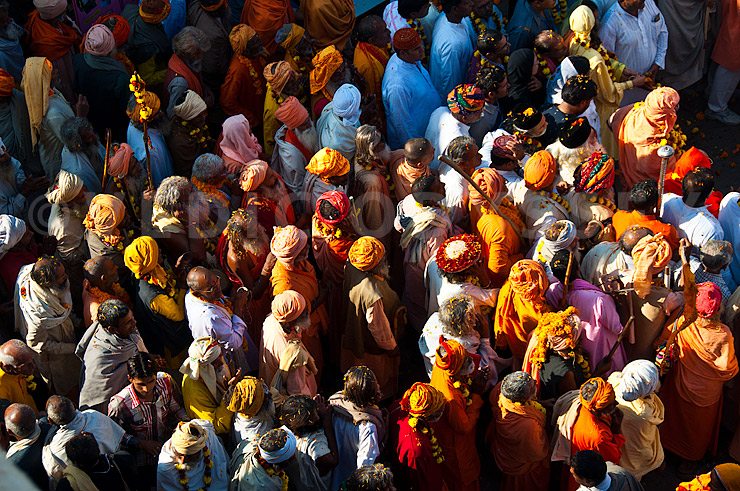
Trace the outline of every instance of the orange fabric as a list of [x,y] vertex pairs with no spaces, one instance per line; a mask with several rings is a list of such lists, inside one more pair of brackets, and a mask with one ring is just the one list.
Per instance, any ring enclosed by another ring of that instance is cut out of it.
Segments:
[[579,397],[582,406],[592,412],[603,410],[615,402],[615,393],[611,384],[600,377],[596,377],[588,380],[584,385],[594,382],[596,383],[596,390],[592,398],[587,401],[581,393]]
[[9,97],[15,87],[15,82],[13,77],[4,69],[0,69],[0,97]]
[[333,75],[341,66],[343,62],[343,57],[334,45],[330,45],[320,51],[313,57],[312,62],[313,69],[311,70],[309,78],[310,86],[310,94],[318,94],[327,84]]
[[672,253],[669,243],[659,234],[656,235],[643,237],[632,250],[631,253],[634,263],[634,269],[633,280],[635,292],[638,296],[643,299],[650,293],[652,285],[652,279],[654,275],[660,273],[668,264],[671,258]]
[[672,225],[662,222],[653,215],[644,215],[636,211],[631,211],[619,210],[612,216],[612,223],[615,229],[616,237],[620,238],[624,232],[632,226],[635,225],[649,229],[655,234],[662,234],[670,246],[672,250],[677,250],[679,243],[677,233],[675,229]]
[[37,10],[30,12],[26,27],[28,34],[30,55],[36,57],[45,57],[51,61],[55,61],[72,52],[82,41],[81,35],[71,26],[62,22],[57,26],[41,19]]
[[707,473],[698,476],[690,482],[686,482],[680,483],[676,489],[676,491],[711,491],[710,482],[711,484],[711,473]]
[[183,77],[186,81],[189,89],[193,91],[202,97],[204,96],[202,84],[199,78],[188,66],[188,65],[175,54],[172,55],[168,62],[168,69],[178,76]]
[[220,103],[224,113],[231,116],[242,113],[253,126],[257,126],[261,123],[264,108],[266,85],[263,75],[264,65],[260,59],[250,59],[243,56],[234,56],[231,61],[224,81],[220,89]]
[[523,174],[525,183],[528,188],[535,191],[543,189],[551,185],[553,182],[557,172],[557,162],[551,154],[546,150],[539,150],[532,155],[527,161],[525,165]]
[[[348,258],[350,248],[354,242],[353,238],[346,234],[341,234],[338,238],[334,235],[328,236],[321,231],[330,227],[324,224],[318,219],[315,213],[312,220],[313,225],[312,246],[317,265],[322,272],[322,279],[336,283],[341,283],[344,276],[344,266]],[[337,229],[330,229],[333,232]]]
[[582,450],[594,450],[601,454],[606,461],[619,462],[621,458],[621,450],[625,442],[624,437],[620,434],[613,434],[610,428],[609,423],[596,417],[582,405],[579,409],[577,418],[572,430],[572,441],[571,456]]
[[349,261],[353,266],[361,271],[369,271],[376,267],[385,256],[385,246],[377,239],[370,236],[364,236],[357,239],[352,245],[348,253]]
[[314,41],[318,49],[334,44],[339,51],[344,48],[355,26],[355,8],[353,0],[305,0],[300,3],[304,19],[304,26],[308,34]]
[[737,0],[721,0],[721,23],[717,39],[712,54],[712,59],[719,64],[731,71],[735,71],[740,70],[740,58],[737,53],[737,46],[740,46],[740,2]]
[[398,202],[402,201],[405,197],[411,194],[411,187],[416,180],[421,177],[431,175],[431,171],[428,166],[419,169],[407,163],[404,157],[402,157],[391,163],[391,175],[395,188],[395,195]]
[[[692,147],[682,154],[681,158],[677,161],[673,167],[668,169],[665,182],[665,192],[683,196],[682,179],[692,170],[700,167],[702,168],[711,169],[712,163],[711,159],[703,152],[695,147]],[[723,195],[720,191],[714,190],[706,200],[705,204],[710,212],[718,218],[719,208]]]
[[[504,218],[489,210],[485,210],[475,226],[483,244],[483,255],[486,261],[489,275],[494,287],[499,287],[505,283],[510,273],[511,267],[518,261],[522,259],[521,249],[522,245],[518,235]],[[471,209],[473,207],[471,198]]]
[[354,64],[365,81],[367,85],[366,90],[377,97],[381,97],[382,81],[386,64],[388,63],[389,57],[388,53],[383,49],[369,43],[363,42],[358,42],[354,52]]
[[276,51],[277,45],[275,42],[275,36],[277,32],[284,24],[291,23],[294,17],[292,8],[289,0],[246,0],[242,10],[240,22],[251,26],[258,34],[265,48],[272,54]]

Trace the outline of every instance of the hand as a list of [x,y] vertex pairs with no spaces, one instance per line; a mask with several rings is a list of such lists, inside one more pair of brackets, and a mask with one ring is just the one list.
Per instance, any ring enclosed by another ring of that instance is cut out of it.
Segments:
[[167,363],[165,358],[160,355],[151,355],[158,368],[163,370],[167,369]]
[[682,263],[683,266],[689,263],[688,256],[689,258],[692,248],[692,244],[685,238],[681,238],[679,244],[679,252]]
[[142,196],[144,201],[153,201],[156,191],[156,190],[151,188],[147,188],[143,193]]
[[273,268],[277,261],[277,259],[271,251],[267,257],[261,271],[261,276],[267,277],[271,275]]
[[88,101],[84,95],[79,95],[77,101],[75,105],[75,112],[77,117],[87,117],[89,110],[89,105]]
[[228,385],[230,389],[234,387],[243,377],[242,370],[243,369],[239,368],[234,376],[228,381]]
[[536,92],[542,89],[543,85],[541,81],[537,78],[536,77],[532,77],[527,85],[528,90],[531,92]]
[[654,79],[660,68],[657,64],[653,64],[650,68],[645,74],[648,78]]
[[623,72],[622,73],[622,79],[625,80],[629,80],[634,78],[638,73],[628,68],[624,68]]
[[556,186],[556,189],[559,195],[564,196],[569,191],[570,187],[568,183],[564,181],[560,181]]
[[522,143],[518,141],[514,140],[509,140],[506,145],[506,148],[512,152],[515,156],[517,160],[521,161],[525,154],[524,147]]
[[31,177],[27,178],[22,187],[20,191],[23,195],[27,197],[32,193],[40,189],[45,189],[49,187],[50,183],[49,179],[45,176],[41,176],[37,177]]
[[635,87],[646,87],[647,85],[647,80],[645,76],[643,75],[637,74],[632,80],[634,88]]
[[319,416],[322,421],[330,420],[333,411],[331,406],[325,399],[322,395],[318,394],[313,398],[317,405],[317,411]]
[[246,306],[249,300],[249,291],[242,288],[240,288],[231,296],[233,312],[237,315],[243,318],[243,314],[246,309]]
[[474,374],[470,388],[471,391],[478,394],[482,394],[484,391],[489,378],[489,369],[490,368],[486,367],[481,368]]
[[159,456],[162,446],[162,444],[157,441],[149,440],[140,440],[139,443],[142,450],[149,455],[155,456]]

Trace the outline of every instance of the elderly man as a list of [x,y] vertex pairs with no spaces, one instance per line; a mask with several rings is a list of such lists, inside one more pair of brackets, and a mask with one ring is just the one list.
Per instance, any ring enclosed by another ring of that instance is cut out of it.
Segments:
[[153,232],[163,245],[170,263],[174,264],[179,257],[187,252],[191,252],[195,258],[205,259],[205,244],[198,233],[189,233],[191,218],[195,221],[206,204],[199,202],[195,188],[189,179],[181,176],[172,176],[164,179],[157,189],[154,199],[152,220]]
[[160,454],[157,466],[157,489],[164,491],[180,491],[185,487],[195,486],[195,489],[211,489],[215,491],[223,491],[227,489],[229,480],[228,465],[229,457],[215,432],[212,424],[208,421],[201,419],[196,419],[188,422],[181,422],[170,439],[165,443]]
[[316,118],[319,117],[324,107],[332,100],[335,93],[342,84],[350,83],[351,77],[351,72],[348,63],[344,61],[342,54],[332,45],[330,45],[317,53],[311,61],[312,69],[309,75],[309,88],[311,95],[310,107],[312,115]]
[[220,103],[222,108],[227,116],[242,114],[252,123],[255,134],[260,127],[259,122],[262,116],[266,90],[263,72],[265,65],[262,57],[266,54],[259,36],[253,28],[245,24],[240,24],[233,27],[229,36],[229,40],[234,53],[225,79],[220,89]]
[[311,214],[315,213],[315,204],[319,197],[326,192],[336,190],[343,191],[347,184],[350,168],[349,160],[343,156],[340,152],[331,148],[324,147],[315,154],[310,160],[305,169],[306,173],[302,191],[303,195],[302,198],[307,202],[305,206],[305,211]]
[[237,383],[230,401],[229,408],[235,412],[233,427],[233,436],[236,441],[254,441],[271,429],[275,427],[275,406],[271,392],[263,381],[258,378],[247,376]]
[[285,51],[284,60],[289,63],[294,70],[302,74],[306,74],[312,70],[312,60],[315,55],[314,47],[305,32],[304,28],[297,24],[291,23],[286,23],[275,32],[274,41],[281,48]]
[[104,194],[97,194],[92,198],[87,214],[83,223],[85,227],[85,237],[91,258],[104,257],[109,257],[117,267],[124,267],[124,262],[122,253],[127,241],[126,232],[121,225],[126,218],[126,207],[120,199],[112,195]]
[[274,135],[275,147],[272,157],[271,167],[279,173],[286,185],[293,194],[297,195],[301,192],[304,183],[307,165],[315,153],[319,151],[318,136],[316,129],[307,111],[297,98],[291,96],[286,99],[275,112],[275,117],[282,125]]
[[355,86],[350,84],[342,84],[335,93],[332,100],[323,109],[316,125],[319,138],[319,146],[331,148],[338,151],[348,160],[353,160],[355,153],[355,138],[356,130],[360,125],[359,120],[361,109],[361,94]]
[[102,189],[101,179],[103,171],[104,155],[104,149],[88,120],[80,117],[76,117],[65,122],[62,126],[61,135],[63,143],[61,169],[80,177],[88,190],[96,194],[101,193]]
[[127,5],[123,10],[122,14],[130,25],[130,32],[127,45],[127,54],[143,78],[150,85],[162,83],[167,69],[167,62],[172,52],[171,44],[162,24],[169,14],[171,9],[169,2],[165,0],[143,0],[140,7],[134,4]]
[[75,326],[71,316],[72,308],[72,299],[68,277],[63,264],[56,258],[45,256],[33,263],[25,266],[21,269],[18,277],[15,296],[16,328],[26,340],[28,344],[39,356],[39,370],[53,392],[59,394],[73,394],[78,387],[80,363],[74,354],[76,345]]
[[617,242],[601,242],[597,244],[586,253],[582,260],[580,269],[582,278],[592,284],[601,287],[605,287],[605,281],[612,277],[618,278],[623,286],[632,282],[632,275],[634,268],[631,252],[635,245],[644,237],[653,234],[649,229],[635,225],[632,225],[624,232]]
[[574,223],[569,220],[559,220],[549,225],[545,228],[544,233],[534,244],[528,255],[528,257],[540,263],[548,274],[550,276],[552,272],[550,268],[550,263],[557,252],[561,251],[572,252],[578,255],[578,249],[577,232]]
[[98,309],[96,321],[87,330],[78,344],[75,353],[82,362],[83,374],[79,402],[81,408],[92,409],[105,413],[111,397],[127,385],[127,362],[138,353],[148,351],[137,330],[132,310],[120,300],[111,299],[103,302]]
[[11,405],[4,411],[4,424],[10,440],[10,445],[7,451],[6,457],[8,461],[16,465],[40,489],[46,489],[50,483],[42,462],[42,450],[51,426],[47,423],[37,421],[35,409],[25,404],[16,403]]
[[34,361],[34,352],[22,341],[15,339],[11,339],[0,346],[0,398],[16,403],[21,403],[30,407],[36,412],[36,405],[34,399],[29,391],[29,384],[33,382],[33,376],[37,370]]
[[464,82],[466,71],[474,50],[473,36],[468,30],[468,24],[462,21],[470,14],[472,7],[472,0],[451,0],[443,3],[443,12],[439,17],[435,24],[431,47],[430,72],[432,82],[440,96],[444,97],[459,84]]
[[204,54],[210,49],[210,40],[206,37],[205,33],[196,27],[186,26],[172,38],[173,53],[168,63],[168,68],[164,81],[167,93],[165,100],[167,104],[167,116],[171,118],[174,113],[174,107],[182,94],[189,90],[193,90],[208,104],[212,104],[214,100],[213,93],[203,82],[201,72]]

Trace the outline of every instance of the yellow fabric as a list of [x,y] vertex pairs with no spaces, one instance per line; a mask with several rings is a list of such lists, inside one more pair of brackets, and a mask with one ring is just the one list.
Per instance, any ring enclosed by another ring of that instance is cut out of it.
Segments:
[[29,118],[31,129],[32,144],[35,148],[39,135],[39,128],[48,109],[52,71],[52,63],[43,57],[32,57],[27,59],[23,71],[21,87],[24,93],[28,110]]
[[192,419],[203,419],[211,422],[217,434],[224,434],[229,432],[231,428],[233,414],[222,401],[220,405],[214,398],[203,381],[191,379],[188,375],[184,375],[182,385],[183,400],[187,414]]
[[98,194],[92,198],[87,215],[84,220],[84,224],[87,229],[92,231],[113,245],[117,244],[122,239],[120,230],[118,228],[125,216],[125,206],[121,200],[113,195],[105,194]]
[[265,155],[272,155],[275,147],[275,134],[282,124],[278,120],[275,115],[276,110],[278,109],[280,105],[273,95],[273,90],[267,90],[266,92],[263,113],[263,136],[264,146],[263,148]]
[[265,395],[263,383],[260,379],[253,377],[246,377],[238,382],[234,389],[231,399],[228,406],[229,411],[235,412],[251,417],[256,415],[262,407]]
[[293,23],[291,26],[291,30],[287,36],[280,45],[287,51],[293,50],[298,44],[303,37],[305,33],[305,29],[297,24]]
[[185,319],[185,315],[184,298],[185,294],[185,290],[178,290],[175,299],[163,294],[157,296],[150,302],[150,308],[153,312],[162,316],[174,322],[179,322]]
[[680,484],[676,489],[676,491],[711,491],[710,485],[711,481],[711,473],[707,473],[698,476],[690,482],[684,482]]
[[310,74],[310,90],[311,94],[315,94],[321,91],[327,84],[333,75],[343,62],[343,58],[340,52],[332,45],[325,48],[314,56],[312,63],[314,67]]
[[90,478],[89,475],[74,465],[68,464],[62,472],[63,477],[65,477],[74,491],[99,491]]
[[333,177],[342,176],[349,173],[350,167],[349,161],[338,151],[327,147],[324,147],[312,157],[305,169],[309,172],[318,176],[325,181]]
[[135,239],[128,245],[124,251],[124,263],[134,274],[137,279],[149,275],[162,285],[167,284],[167,273],[159,264],[159,249],[158,245],[154,239],[148,236],[142,236]]
[[413,416],[418,417],[430,416],[439,413],[445,406],[446,400],[441,392],[431,385],[426,383],[416,382],[405,393],[400,403],[401,408]]
[[631,472],[639,480],[648,472],[657,468],[661,465],[664,459],[664,453],[660,438],[658,426],[664,419],[664,405],[656,394],[650,394],[649,396],[629,402],[616,398],[624,417],[621,426],[621,431],[625,438],[626,442],[623,448],[619,465]]
[[362,271],[369,271],[376,267],[381,261],[385,255],[385,247],[380,241],[370,236],[364,236],[359,238],[354,242],[349,251],[349,261],[353,266]]
[[33,408],[35,412],[38,412],[34,400],[29,393],[27,383],[26,377],[19,375],[15,375],[9,374],[0,369],[0,399],[4,399],[14,403],[20,403],[25,404]]
[[256,31],[248,25],[244,24],[239,24],[233,27],[229,35],[229,39],[233,52],[238,56],[243,55],[249,42],[256,35]]

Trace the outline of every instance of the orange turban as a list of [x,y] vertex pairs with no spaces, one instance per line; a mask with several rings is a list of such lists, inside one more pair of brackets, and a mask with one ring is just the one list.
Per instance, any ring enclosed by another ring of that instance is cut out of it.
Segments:
[[538,191],[551,185],[554,180],[557,170],[557,163],[553,156],[546,150],[541,150],[534,153],[527,161],[524,168],[524,180],[528,189]]
[[436,414],[445,406],[446,401],[443,394],[433,386],[427,383],[415,382],[405,393],[400,403],[401,408],[411,416],[416,417],[424,417]]
[[315,154],[311,159],[305,169],[309,172],[316,175],[320,178],[325,181],[333,177],[342,176],[349,173],[350,169],[349,161],[338,151],[327,147],[324,147]]
[[538,299],[543,299],[549,284],[546,273],[542,265],[537,261],[526,259],[522,259],[513,265],[509,274],[509,279],[513,292],[522,298],[528,301],[532,301]]
[[[588,379],[581,387],[580,392],[580,404],[592,413],[603,409],[615,402],[615,393],[611,384],[598,377]],[[587,401],[583,395],[584,387],[596,383],[596,391],[590,401]]]
[[229,35],[229,39],[233,52],[237,55],[243,55],[250,40],[256,36],[256,31],[251,26],[244,24],[238,24],[233,27]]
[[[475,171],[472,176],[473,181],[478,185],[487,196],[496,202],[500,194],[506,192],[505,181],[503,177],[494,169],[490,168],[483,168]],[[484,205],[488,203],[484,197],[475,189],[469,184],[469,196],[470,202],[474,205]]]
[[98,18],[95,24],[102,24],[107,26],[112,31],[115,40],[116,46],[120,47],[128,41],[130,30],[130,26],[126,19],[119,15],[113,14],[108,14]]
[[121,200],[113,195],[105,194],[97,194],[92,199],[84,223],[85,227],[89,230],[94,232],[110,244],[114,246],[121,242],[122,238],[121,234],[118,228],[125,216],[125,206]]
[[373,237],[368,236],[364,236],[357,239],[350,248],[348,255],[350,263],[356,268],[362,271],[369,271],[376,267],[381,261],[385,255],[385,247],[380,241]]
[[130,161],[133,156],[133,149],[126,143],[122,143],[115,151],[108,164],[107,173],[111,176],[121,178],[125,177],[128,173],[129,169]]
[[291,23],[293,24],[285,24],[276,34],[276,42],[283,48],[288,51],[294,49],[303,38],[305,33],[305,29],[297,24]]
[[296,257],[306,246],[308,237],[305,232],[293,225],[289,225],[285,227],[276,227],[270,245],[271,252],[281,263],[289,269],[292,265]]
[[290,80],[294,72],[289,63],[285,61],[279,61],[268,64],[263,71],[263,75],[266,81],[276,93],[280,94],[286,85]]
[[442,370],[447,372],[451,375],[458,373],[462,368],[468,353],[464,347],[457,341],[453,339],[446,340],[443,336],[440,336],[439,343],[436,353],[435,366]]
[[294,321],[305,311],[307,304],[303,295],[296,291],[292,290],[287,290],[280,293],[273,298],[271,305],[271,311],[275,319],[281,323]]
[[0,68],[0,97],[8,97],[12,95],[13,90],[15,87],[15,82],[13,76],[9,74],[6,70]]
[[268,165],[265,161],[259,160],[253,160],[244,165],[240,178],[240,185],[243,191],[247,192],[256,190],[264,181],[268,170]]
[[343,58],[340,52],[331,44],[315,55],[312,61],[313,69],[310,74],[310,90],[311,94],[315,94],[321,91],[326,85],[336,71],[343,64]]
[[301,126],[308,120],[309,116],[308,112],[296,97],[290,96],[281,104],[275,112],[275,116],[280,122],[284,124],[290,129],[295,129]]
[[144,105],[152,111],[149,119],[153,118],[159,111],[161,106],[161,102],[158,96],[154,93],[149,91],[145,91],[142,96],[144,103],[137,103],[132,110],[127,112],[130,119],[135,122],[141,122],[140,112]]
[[663,270],[670,260],[672,255],[671,247],[661,233],[656,235],[643,237],[632,250],[631,255],[633,259],[635,267],[633,278],[634,288],[636,293],[640,298],[644,298],[650,293],[653,275]]

